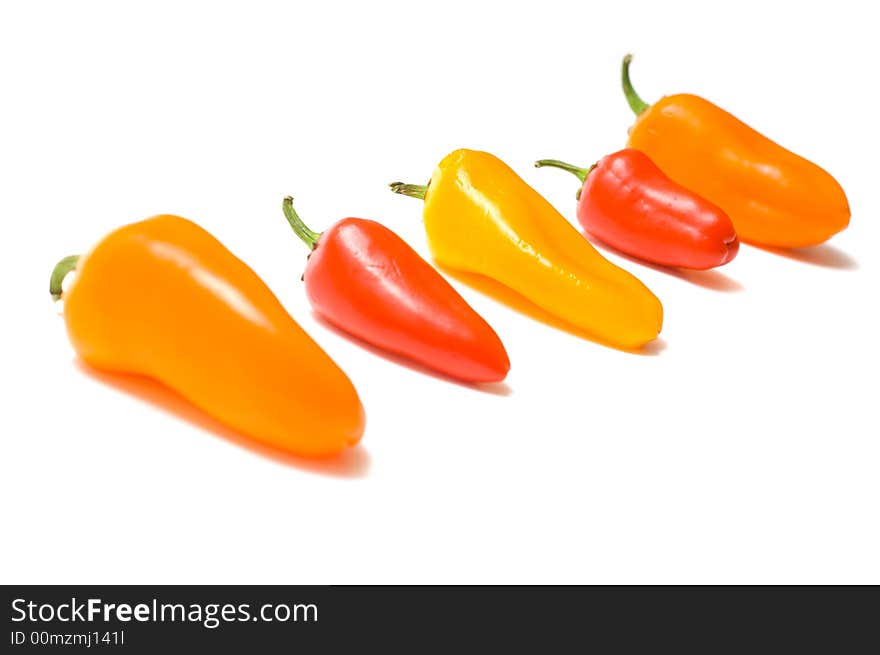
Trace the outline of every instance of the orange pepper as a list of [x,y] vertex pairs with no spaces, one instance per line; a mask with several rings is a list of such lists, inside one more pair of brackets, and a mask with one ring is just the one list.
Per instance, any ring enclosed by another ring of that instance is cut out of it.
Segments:
[[236,430],[274,448],[302,456],[331,456],[358,442],[364,430],[364,411],[351,381],[289,315],[271,291],[253,271],[202,228],[183,218],[164,214],[117,229],[102,240],[85,256],[64,258],[53,273],[49,291],[58,299],[63,278],[75,265],[77,276],[63,296],[66,327],[73,347],[81,358],[97,369],[150,376],[172,388],[208,414]]
[[722,208],[732,220],[740,240],[755,244],[776,247],[799,247],[820,244],[847,227],[850,217],[848,201],[839,183],[825,170],[775,143],[711,102],[695,95],[681,94],[663,97],[653,105],[647,105],[635,92],[629,78],[630,54],[623,60],[622,77],[624,92],[631,107],[638,117],[630,130],[628,145],[647,154],[669,177]]

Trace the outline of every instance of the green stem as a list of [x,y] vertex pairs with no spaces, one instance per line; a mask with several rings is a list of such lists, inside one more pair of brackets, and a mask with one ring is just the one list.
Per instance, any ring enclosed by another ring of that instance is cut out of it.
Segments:
[[585,181],[587,176],[593,167],[587,168],[583,168],[554,159],[537,160],[534,165],[538,168],[546,166],[558,168],[573,173],[583,184]]
[[293,199],[290,195],[283,199],[282,207],[283,213],[290,224],[293,230],[302,241],[312,250],[314,250],[322,233],[315,232],[308,228],[295,211],[293,207]]
[[631,82],[629,74],[629,67],[632,60],[632,54],[627,54],[624,58],[622,63],[621,76],[623,91],[629,105],[637,117],[651,106],[642,100],[636,92]]
[[394,182],[389,184],[389,186],[393,192],[399,194],[424,200],[428,187],[427,185],[408,184],[400,182]]
[[580,180],[581,184],[576,194],[576,199],[580,200],[582,189],[587,177],[598,164],[594,164],[587,168],[583,168],[575,166],[559,160],[546,159],[536,161],[534,166],[539,168],[545,166],[558,168],[572,173]]
[[59,300],[62,295],[62,285],[67,274],[74,270],[80,258],[80,255],[72,255],[63,258],[57,263],[50,276],[50,294],[54,300]]

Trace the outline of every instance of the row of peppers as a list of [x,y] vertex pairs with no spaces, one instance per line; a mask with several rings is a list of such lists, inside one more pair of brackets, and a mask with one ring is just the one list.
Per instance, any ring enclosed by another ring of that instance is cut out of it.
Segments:
[[[165,214],[120,228],[104,238],[86,255],[63,258],[52,273],[49,292],[59,300],[65,275],[75,268],[78,276],[63,294],[67,331],[78,356],[99,369],[148,375],[171,387],[213,417],[267,445],[302,456],[331,456],[358,442],[364,430],[365,412],[351,380],[291,317],[263,281],[210,234],[186,219]],[[826,171],[772,142],[710,102],[693,95],[673,95],[647,106],[632,89],[627,55],[622,66],[623,90],[638,119],[630,131],[628,147],[585,169],[554,160],[539,160],[536,165],[563,168],[579,177],[577,216],[585,232],[625,253],[663,266],[707,269],[728,263],[737,255],[739,240],[768,246],[793,247],[819,244],[848,225],[850,211],[842,188]],[[442,159],[427,185],[392,183],[392,191],[424,200],[424,224],[432,257],[445,268],[485,276],[515,291],[553,315],[618,348],[635,349],[655,339],[662,328],[662,303],[637,278],[608,261],[554,208],[502,161],[489,153],[460,149]],[[300,219],[289,197],[281,205],[288,222],[311,251],[303,278],[308,299],[318,314],[358,338],[460,380],[479,383],[504,380],[511,365],[500,338],[439,273],[393,232],[376,221],[348,217],[317,234]]]

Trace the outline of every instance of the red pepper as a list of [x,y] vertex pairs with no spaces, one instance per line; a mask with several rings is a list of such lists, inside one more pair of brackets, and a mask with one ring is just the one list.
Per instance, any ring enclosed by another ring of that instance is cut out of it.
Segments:
[[505,378],[510,368],[508,356],[498,336],[485,320],[477,314],[443,277],[396,234],[376,221],[357,218],[342,219],[322,233],[312,232],[293,210],[292,198],[286,197],[282,206],[285,215],[297,235],[312,249],[303,278],[308,298],[315,311],[337,327],[380,348],[402,355],[451,377],[470,382],[496,382]]
[[692,269],[708,269],[725,264],[735,257],[739,248],[739,241],[731,220],[723,210],[670,179],[648,156],[637,150],[628,148],[604,157],[588,170],[555,160],[540,160],[534,165],[558,167],[574,173],[584,184],[578,195],[577,216],[584,229],[593,236],[622,252],[655,264]]

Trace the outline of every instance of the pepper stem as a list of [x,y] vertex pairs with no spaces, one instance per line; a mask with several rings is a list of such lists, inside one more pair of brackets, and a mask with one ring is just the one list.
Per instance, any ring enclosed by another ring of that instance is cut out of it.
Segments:
[[283,199],[282,207],[283,213],[290,224],[293,230],[302,241],[312,250],[314,250],[322,233],[315,232],[308,228],[295,211],[293,207],[293,199],[290,195]]
[[572,173],[580,180],[581,184],[576,194],[576,199],[580,199],[584,184],[588,176],[598,164],[594,164],[587,168],[578,167],[559,160],[549,159],[535,161],[534,165],[538,168],[545,166],[558,168]]
[[80,255],[72,255],[63,258],[57,263],[52,272],[50,278],[50,294],[54,300],[59,300],[62,295],[62,285],[67,274],[74,270],[80,258]]
[[572,173],[583,183],[585,182],[587,176],[593,167],[587,168],[583,168],[554,159],[543,159],[535,162],[535,167],[538,168],[546,166],[562,169]]
[[621,72],[621,76],[623,91],[627,101],[633,112],[638,116],[651,106],[642,100],[634,89],[629,76],[629,68],[633,57],[632,54],[627,54],[623,59]]
[[408,184],[401,182],[394,182],[389,184],[389,186],[393,192],[399,194],[424,200],[428,188],[427,185]]

